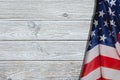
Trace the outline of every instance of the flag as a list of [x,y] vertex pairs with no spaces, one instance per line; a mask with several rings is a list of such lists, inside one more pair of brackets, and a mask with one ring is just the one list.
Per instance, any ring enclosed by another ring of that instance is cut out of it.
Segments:
[[92,26],[89,38],[89,42],[86,53],[85,54],[83,66],[80,77],[80,80],[120,80],[120,0],[96,0],[95,12],[92,21]]

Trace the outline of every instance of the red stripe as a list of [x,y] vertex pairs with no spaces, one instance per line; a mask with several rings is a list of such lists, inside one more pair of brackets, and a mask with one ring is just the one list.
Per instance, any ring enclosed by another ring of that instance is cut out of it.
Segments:
[[101,76],[101,77],[96,80],[110,80],[112,79],[107,79]]
[[117,34],[118,38],[118,42],[120,43],[120,31],[118,35]]
[[101,55],[102,62],[102,66],[109,68],[120,70],[120,60],[115,59],[113,58],[102,56]]
[[[91,72],[101,66],[100,65],[104,67],[107,67],[107,68],[117,69],[117,70],[120,70],[120,60],[114,59],[114,58],[105,57],[105,56],[98,56],[92,60],[92,61],[84,65],[84,66],[81,77],[83,77],[89,74]],[[100,58],[101,58],[101,59]],[[101,60],[101,61],[100,61]]]
[[83,77],[90,73],[91,72],[99,67],[100,67],[100,62],[99,64],[100,60],[100,56],[97,56],[97,57],[92,60],[92,61],[87,64],[85,64],[83,69],[81,77]]

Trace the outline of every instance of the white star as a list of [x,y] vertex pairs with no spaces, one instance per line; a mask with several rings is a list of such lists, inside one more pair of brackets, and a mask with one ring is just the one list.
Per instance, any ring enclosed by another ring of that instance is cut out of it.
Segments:
[[109,36],[113,35],[112,34],[111,30],[110,32],[109,30]]
[[102,28],[99,28],[100,31]]
[[95,36],[95,31],[92,31],[92,32],[91,36]]
[[113,36],[114,32],[113,30],[111,33],[111,30],[109,36]]
[[108,11],[111,16],[112,12],[112,11],[110,7],[109,6],[109,10]]
[[98,21],[96,20],[94,20],[94,22],[95,28],[98,24]]
[[113,11],[112,14],[112,16],[115,16],[115,11]]
[[116,26],[114,21],[112,19],[110,22],[111,25]]
[[92,46],[91,41],[89,42],[89,46]]
[[111,6],[116,5],[116,3],[115,5],[116,0],[111,0],[111,3],[110,1]]
[[102,2],[99,2],[100,5]]
[[108,11],[110,15],[115,16],[115,11],[112,12],[111,8],[109,6],[109,10]]
[[103,17],[105,13],[104,14],[103,10],[99,12],[99,16]]
[[104,26],[108,26],[108,25],[107,21],[104,21]]
[[100,40],[102,40],[104,42],[106,38],[104,34],[103,36],[100,36]]

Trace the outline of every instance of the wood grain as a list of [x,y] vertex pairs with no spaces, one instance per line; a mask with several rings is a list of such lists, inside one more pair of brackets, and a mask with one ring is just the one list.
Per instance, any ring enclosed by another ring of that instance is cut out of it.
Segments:
[[83,58],[86,46],[86,41],[3,41],[1,42],[0,43],[0,60],[83,60]]
[[32,62],[26,61],[1,61],[0,64],[0,80],[78,80],[80,73],[82,62],[83,61],[30,61]]
[[56,21],[60,20],[62,21],[65,20],[63,21],[69,20],[73,21],[78,20],[90,20],[93,14],[94,0],[0,0],[0,19],[17,20],[48,20],[46,21],[53,20],[58,20]]
[[79,77],[84,56],[88,38],[88,34],[90,29],[90,24],[94,9],[94,0],[0,0],[0,80],[78,80]]
[[88,34],[90,29],[90,25],[91,21],[0,21],[0,40],[28,40],[88,40]]

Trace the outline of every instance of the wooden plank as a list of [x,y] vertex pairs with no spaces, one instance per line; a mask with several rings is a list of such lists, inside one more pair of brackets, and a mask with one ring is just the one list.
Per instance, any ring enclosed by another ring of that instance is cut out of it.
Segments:
[[71,21],[76,20],[87,19],[87,20],[89,19],[90,20],[93,14],[94,0],[0,0],[0,19],[19,20],[73,20]]
[[28,61],[27,62],[25,61],[11,61],[13,62],[9,61],[0,61],[0,80],[78,80],[80,73],[82,62],[83,61],[44,61],[46,62],[42,61],[30,61],[32,62]]
[[0,21],[0,40],[87,40],[88,38],[88,34],[90,29],[90,25],[91,21]]
[[83,58],[86,46],[86,41],[1,41],[0,44],[0,60],[83,60]]

